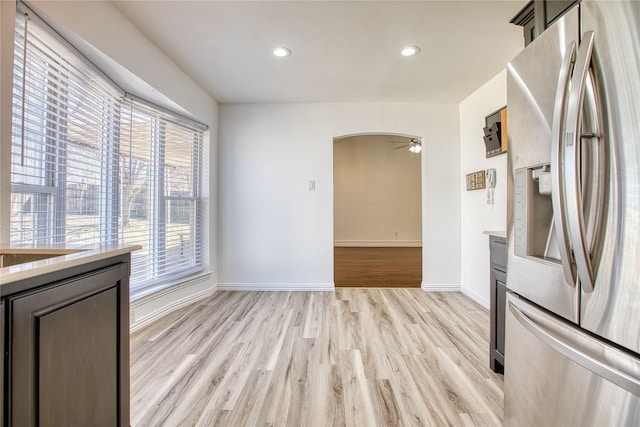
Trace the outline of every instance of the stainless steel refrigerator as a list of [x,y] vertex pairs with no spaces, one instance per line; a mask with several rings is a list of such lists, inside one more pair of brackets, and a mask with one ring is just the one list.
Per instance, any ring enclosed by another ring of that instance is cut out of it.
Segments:
[[508,65],[508,161],[509,165],[508,246],[505,371],[505,426],[640,426],[640,1],[594,1],[584,0],[538,37]]

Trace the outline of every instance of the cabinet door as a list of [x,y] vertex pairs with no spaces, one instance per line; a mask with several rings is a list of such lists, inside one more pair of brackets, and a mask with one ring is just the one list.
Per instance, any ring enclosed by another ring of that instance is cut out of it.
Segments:
[[495,372],[500,373],[504,373],[505,320],[506,289],[506,277],[505,273],[495,268],[491,268],[490,273],[490,296],[491,300],[490,325],[490,368]]
[[496,298],[497,304],[496,311],[496,349],[502,358],[502,363],[504,366],[505,338],[505,321],[506,299],[507,291],[506,284],[502,281],[498,279],[496,282]]
[[574,6],[578,2],[575,0],[556,0],[552,1],[545,1],[545,23],[547,27],[557,20],[559,18],[569,9]]
[[506,238],[498,237],[490,236],[490,261],[491,267],[503,272],[506,272],[507,264],[507,257]]
[[11,394],[9,403],[12,426],[119,426],[119,384],[120,380],[118,358],[120,349],[119,286],[121,278],[128,276],[128,268],[116,266],[51,286],[39,289],[30,294],[10,299],[10,384]]
[[530,21],[523,25],[523,30],[525,43],[525,47],[529,45],[536,37],[537,32],[536,25],[535,26],[536,22],[533,18]]

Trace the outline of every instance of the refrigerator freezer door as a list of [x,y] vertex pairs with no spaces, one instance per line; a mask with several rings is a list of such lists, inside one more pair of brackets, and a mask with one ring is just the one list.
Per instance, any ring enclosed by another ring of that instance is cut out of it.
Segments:
[[558,83],[568,79],[561,76],[564,63],[571,63],[570,57],[576,48],[579,34],[579,8],[575,8],[548,29],[507,66],[508,80],[507,86],[508,102],[508,163],[510,172],[508,176],[508,191],[510,198],[508,205],[508,262],[507,287],[565,318],[577,323],[579,319],[579,291],[573,282],[564,278],[570,276],[563,267],[560,256],[556,255],[560,252],[559,235],[555,226],[551,197],[538,189],[541,175],[557,172],[552,163],[554,120],[557,101]]
[[507,299],[506,340],[505,403],[505,426],[640,426],[640,359],[636,356],[617,349],[588,335],[575,326],[538,308],[509,292]]
[[583,34],[593,30],[594,37],[593,58],[592,62],[596,91],[600,99],[603,126],[599,143],[604,145],[610,159],[607,179],[609,195],[606,209],[602,251],[595,279],[593,292],[583,292],[581,300],[581,326],[634,352],[640,354],[640,135],[640,2],[633,1],[615,2],[585,1],[581,3]]

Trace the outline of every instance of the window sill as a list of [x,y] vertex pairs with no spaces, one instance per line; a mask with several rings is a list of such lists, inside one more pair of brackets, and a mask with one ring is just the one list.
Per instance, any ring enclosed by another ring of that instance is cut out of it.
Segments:
[[165,294],[170,293],[176,290],[176,288],[188,286],[191,282],[198,282],[207,279],[211,276],[211,272],[207,270],[200,270],[200,271],[183,276],[170,279],[166,281],[145,286],[138,289],[132,289],[130,293],[130,302],[134,302],[151,296],[161,296]]

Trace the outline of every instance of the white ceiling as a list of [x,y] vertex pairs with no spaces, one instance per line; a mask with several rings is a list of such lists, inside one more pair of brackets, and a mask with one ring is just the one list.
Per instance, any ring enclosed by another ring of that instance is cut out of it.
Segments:
[[[526,0],[499,0],[451,1],[113,1],[114,6],[214,98],[221,103],[302,102],[417,102],[458,103],[505,67],[508,61],[523,48],[522,29],[508,22],[526,4]],[[423,51],[416,57],[401,57],[398,52],[404,45],[419,45]],[[278,58],[271,53],[276,46],[286,46],[294,52],[290,57]]]

